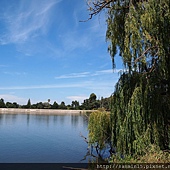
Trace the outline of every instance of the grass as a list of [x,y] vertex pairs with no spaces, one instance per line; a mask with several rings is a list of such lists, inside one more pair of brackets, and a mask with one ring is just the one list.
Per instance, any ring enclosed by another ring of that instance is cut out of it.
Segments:
[[109,162],[112,163],[169,163],[170,161],[170,151],[164,151],[160,150],[160,148],[154,145],[152,145],[145,150],[143,155],[138,155],[131,157],[133,156],[126,156],[123,158],[121,158],[121,156],[117,154],[118,155],[113,155],[110,160]]

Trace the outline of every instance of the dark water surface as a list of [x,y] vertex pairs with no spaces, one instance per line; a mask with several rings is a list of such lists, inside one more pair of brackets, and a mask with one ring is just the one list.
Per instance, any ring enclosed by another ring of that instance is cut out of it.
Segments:
[[[84,141],[82,137],[79,136],[81,132],[84,136],[88,136],[87,126],[87,120],[86,116],[82,115],[43,115],[9,114],[0,114],[0,163],[79,163],[82,158],[86,155],[87,149],[87,145]],[[82,161],[83,164],[87,161]]]

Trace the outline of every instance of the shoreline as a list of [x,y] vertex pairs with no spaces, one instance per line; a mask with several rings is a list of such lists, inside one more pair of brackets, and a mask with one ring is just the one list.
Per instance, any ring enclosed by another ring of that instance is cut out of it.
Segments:
[[95,110],[68,110],[52,109],[30,109],[14,108],[0,108],[0,114],[38,114],[53,115],[62,115],[77,114],[77,115],[80,114],[84,114],[88,112],[89,114],[89,112],[93,112]]

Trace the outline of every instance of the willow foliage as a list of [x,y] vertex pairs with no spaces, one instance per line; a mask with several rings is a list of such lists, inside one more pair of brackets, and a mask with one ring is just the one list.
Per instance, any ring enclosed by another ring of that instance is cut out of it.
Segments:
[[152,89],[151,85],[145,81],[146,78],[142,75],[138,73],[134,72],[135,73],[129,74],[124,73],[119,80],[116,86],[116,90],[113,97],[112,104],[112,140],[113,144],[118,148],[118,150],[125,154],[131,154],[133,153],[138,154],[142,154],[144,150],[147,146],[151,144],[155,144],[159,146],[163,149],[167,149],[169,144],[169,123],[168,125],[169,117],[169,110],[170,112],[169,104],[169,99],[167,102],[164,95],[159,94],[159,90]]
[[108,141],[109,141],[110,137],[110,113],[109,113],[105,111],[98,111],[91,113],[89,120],[88,128],[89,130],[89,144],[94,144],[98,145],[99,149],[103,149]]
[[97,14],[103,9],[107,9],[107,27],[106,38],[109,43],[108,49],[112,58],[114,68],[115,66],[114,58],[118,52],[122,59],[125,67],[127,71],[122,74],[118,82],[117,82],[113,96],[111,107],[111,117],[112,131],[111,138],[112,144],[121,152],[125,154],[142,154],[144,149],[151,144],[155,144],[162,149],[170,149],[170,0],[102,0],[98,1],[93,1],[91,9],[92,9],[91,17]]

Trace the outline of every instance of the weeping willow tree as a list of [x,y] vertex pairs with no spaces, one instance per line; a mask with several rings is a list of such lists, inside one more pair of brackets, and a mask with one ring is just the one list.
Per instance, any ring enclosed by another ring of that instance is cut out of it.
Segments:
[[111,134],[111,139],[112,145],[116,147],[120,153],[133,155],[142,153],[144,149],[152,144],[159,146],[162,150],[166,150],[170,149],[170,0],[93,0],[88,2],[90,13],[90,19],[99,13],[103,10],[106,12],[107,22],[107,27],[106,38],[109,43],[108,50],[111,56],[114,68],[116,67],[114,59],[117,53],[121,56],[125,69],[116,85],[115,90],[113,94],[111,106],[111,116],[110,118],[112,127]]

